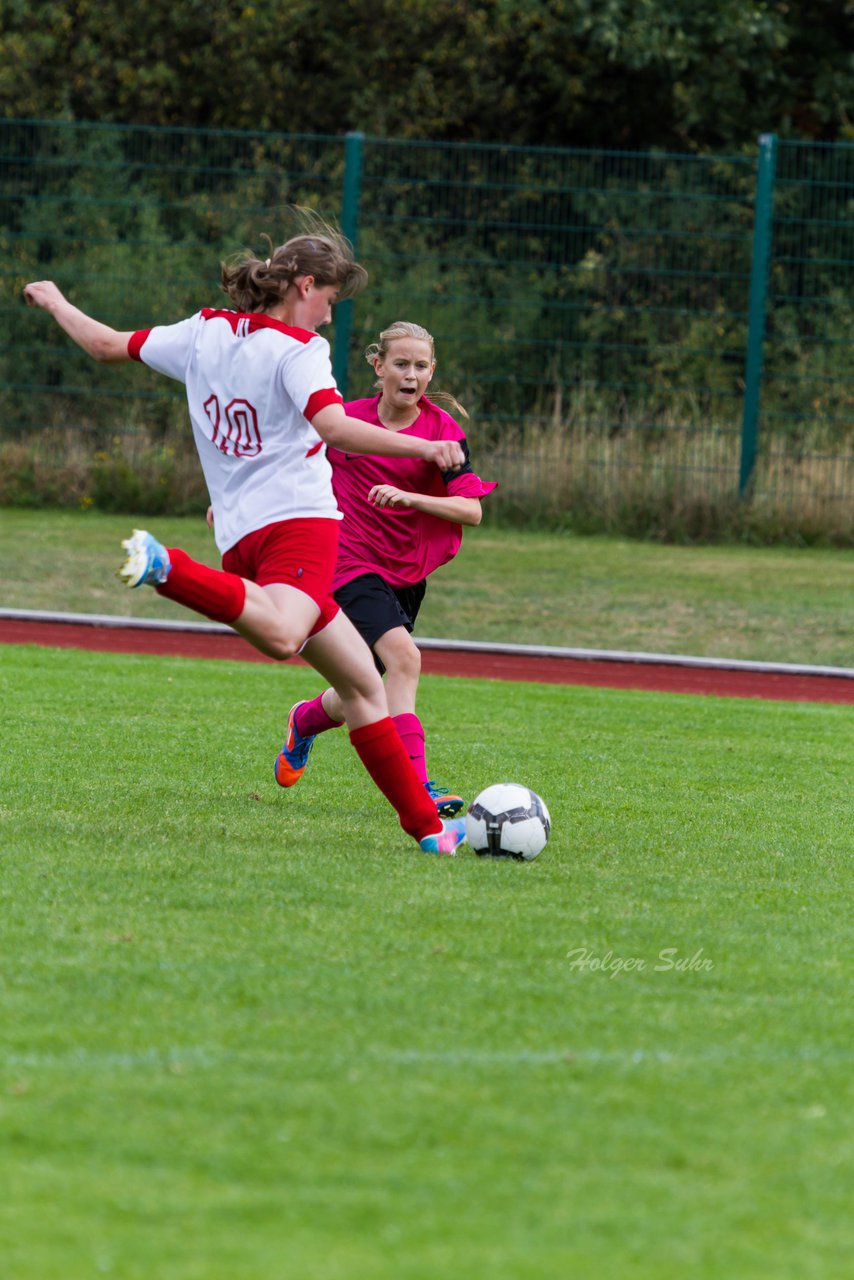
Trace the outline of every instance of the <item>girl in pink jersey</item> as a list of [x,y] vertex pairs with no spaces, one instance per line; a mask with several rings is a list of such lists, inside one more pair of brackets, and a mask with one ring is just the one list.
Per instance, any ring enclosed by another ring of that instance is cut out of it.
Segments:
[[236,310],[205,309],[176,324],[120,333],[78,310],[51,281],[32,282],[23,290],[28,303],[45,308],[73,340],[97,360],[116,362],[137,359],[185,384],[195,441],[211,497],[223,570],[213,570],[139,529],[123,544],[129,555],[119,574],[131,588],[148,583],[168,598],[232,627],[263,653],[282,661],[300,652],[334,688],[353,743],[369,773],[397,811],[403,828],[429,853],[453,853],[465,834],[462,820],[440,821],[389,715],[384,686],[366,645],[331,596],[340,517],[334,498],[325,445],[345,451],[422,459],[444,470],[463,464],[463,452],[455,440],[399,435],[347,415],[332,375],[328,343],[316,331],[330,320],[333,302],[356,293],[366,283],[366,271],[353,260],[349,244],[330,228],[315,223],[311,233],[293,237],[263,261],[250,256],[222,268],[222,286]]
[[[463,466],[449,469],[423,459],[359,455],[336,448],[329,449],[335,495],[343,516],[333,589],[335,598],[373,652],[379,670],[385,672],[388,707],[421,780],[442,816],[455,816],[463,806],[463,799],[428,778],[423,727],[415,711],[421,661],[411,634],[425,592],[427,577],[459,551],[463,525],[478,526],[482,515],[480,499],[496,486],[481,480],[471,468],[464,433],[453,417],[425,396],[435,370],[434,344],[431,334],[416,324],[395,322],[364,353],[377,374],[380,395],[346,404],[347,413],[399,437],[458,441],[466,456]],[[289,713],[287,738],[276,764],[276,777],[282,786],[292,786],[303,773],[316,734],[341,725],[345,712],[340,698],[332,687],[313,700],[296,704]],[[468,415],[452,397],[444,396],[458,412]]]

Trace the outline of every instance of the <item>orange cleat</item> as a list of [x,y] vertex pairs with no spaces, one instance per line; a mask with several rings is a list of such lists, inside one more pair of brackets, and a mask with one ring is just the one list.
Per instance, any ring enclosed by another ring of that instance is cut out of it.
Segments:
[[294,786],[300,779],[306,767],[311,749],[315,740],[315,735],[304,737],[298,731],[295,721],[295,712],[304,703],[298,702],[289,710],[286,739],[275,763],[275,777],[278,784],[286,788]]

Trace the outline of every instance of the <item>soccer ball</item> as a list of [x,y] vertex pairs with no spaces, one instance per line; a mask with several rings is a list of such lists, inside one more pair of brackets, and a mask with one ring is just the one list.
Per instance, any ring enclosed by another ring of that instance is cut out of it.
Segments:
[[470,805],[466,818],[466,840],[477,855],[518,860],[533,860],[543,851],[549,837],[551,826],[549,812],[541,797],[527,787],[512,783],[498,783],[483,790]]

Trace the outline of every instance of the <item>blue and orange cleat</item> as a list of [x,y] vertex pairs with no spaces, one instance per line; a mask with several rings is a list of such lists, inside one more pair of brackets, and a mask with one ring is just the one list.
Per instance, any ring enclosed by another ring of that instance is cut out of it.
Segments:
[[278,784],[286,788],[294,786],[300,779],[305,769],[316,735],[303,737],[298,731],[295,721],[295,713],[303,703],[298,701],[290,710],[288,717],[286,738],[275,764],[275,777]]
[[465,818],[455,818],[442,821],[442,831],[423,837],[419,842],[421,850],[426,853],[433,854],[454,856],[458,845],[466,839]]
[[156,585],[166,582],[171,566],[167,549],[145,530],[133,530],[131,537],[122,541],[122,546],[127,553],[126,561],[118,571],[118,575],[128,587],[135,588],[145,584]]
[[455,817],[465,805],[462,797],[451,792],[440,784],[432,780],[428,780],[424,785],[427,792],[436,805],[437,811],[440,817],[445,818]]

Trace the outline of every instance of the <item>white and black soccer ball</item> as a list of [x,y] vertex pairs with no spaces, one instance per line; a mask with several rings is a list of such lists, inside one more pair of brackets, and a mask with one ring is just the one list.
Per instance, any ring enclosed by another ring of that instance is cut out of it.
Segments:
[[466,816],[466,839],[471,848],[480,856],[531,861],[541,853],[549,838],[551,827],[549,812],[541,797],[525,786],[513,783],[498,783],[482,791],[471,804]]

